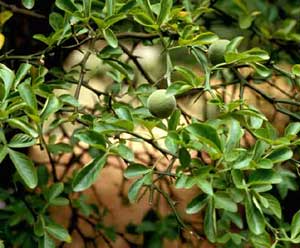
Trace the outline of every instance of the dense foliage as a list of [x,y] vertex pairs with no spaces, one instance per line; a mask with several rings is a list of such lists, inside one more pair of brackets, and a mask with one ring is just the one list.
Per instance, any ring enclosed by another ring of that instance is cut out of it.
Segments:
[[[151,211],[140,225],[127,227],[129,232],[150,237],[148,247],[162,247],[162,237],[173,239],[181,237],[181,232],[188,231],[202,240],[207,240],[219,247],[289,247],[300,242],[300,211],[287,204],[286,197],[298,188],[300,114],[298,96],[300,79],[300,50],[299,1],[191,0],[58,0],[54,1],[30,0],[14,1],[0,1],[0,45],[1,49],[0,62],[0,247],[54,247],[72,241],[71,234],[76,228],[78,218],[85,218],[99,233],[111,248],[117,234],[111,226],[105,226],[101,221],[103,213],[93,206],[86,203],[83,192],[91,187],[111,156],[120,157],[127,165],[123,176],[134,181],[128,191],[128,199],[133,204],[148,191],[150,204],[154,195],[159,195],[166,200],[174,214],[163,218],[157,213]],[[187,214],[203,213],[203,232],[199,232],[181,218],[170,195],[157,183],[166,179],[170,185],[180,189],[199,188],[199,193],[186,207]],[[148,111],[147,100],[149,95],[159,88],[166,88],[168,94],[176,96],[178,108],[167,118],[157,118]],[[187,96],[199,98],[204,94],[209,95],[209,105],[218,108],[218,116],[202,120],[181,108],[180,100]],[[153,79],[153,71],[145,69],[134,49],[141,45],[160,47],[163,73],[163,78]],[[248,104],[245,90],[249,90],[274,108],[278,112],[291,119],[279,133],[269,119],[256,107]],[[111,84],[106,90],[100,91],[89,84],[89,79],[94,76],[87,64],[90,57],[95,55],[105,66],[104,76]],[[143,164],[135,158],[135,150],[128,143],[147,144],[155,150],[158,158],[153,164]],[[68,228],[53,220],[49,211],[52,206],[70,206],[73,220]],[[69,70],[63,68],[64,61],[71,50],[79,50],[82,54],[81,61]],[[80,94],[84,87],[97,95],[97,103],[91,108],[80,103]],[[40,147],[48,157],[49,164],[40,164],[28,155],[32,147]],[[79,147],[85,147],[91,158],[90,162],[80,167],[74,166],[83,156],[75,150]],[[58,173],[59,160],[66,154],[72,154],[63,174]],[[218,44],[218,39],[227,39],[223,48],[217,48],[218,57],[208,50],[211,44]],[[277,98],[263,88],[264,83],[280,91],[285,97]],[[234,89],[238,91],[238,98],[229,100],[224,96]],[[163,171],[156,165],[161,158],[167,159],[168,165]],[[142,82],[135,80],[139,72],[143,77]],[[95,44],[100,40],[106,44],[100,48]],[[281,85],[276,85],[276,79],[281,79]],[[157,128],[163,134],[157,138]],[[69,90],[75,85],[74,94]],[[251,142],[244,142],[247,136]],[[63,95],[57,90],[65,90]]]

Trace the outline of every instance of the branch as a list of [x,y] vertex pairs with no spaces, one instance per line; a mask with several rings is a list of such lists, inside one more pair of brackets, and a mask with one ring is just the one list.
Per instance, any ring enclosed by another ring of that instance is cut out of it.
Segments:
[[90,42],[88,49],[84,55],[84,57],[83,58],[79,64],[81,69],[80,70],[79,80],[76,89],[74,96],[77,101],[79,98],[80,92],[82,85],[84,82],[84,78],[86,71],[86,64],[88,60],[92,53],[91,51],[94,49],[94,45],[96,40],[94,39],[93,38]]
[[142,66],[138,60],[137,56],[133,55],[124,45],[120,44],[119,45],[122,49],[134,63],[138,69],[144,77],[149,83],[149,84],[154,85],[155,83],[147,72]]
[[47,18],[43,15],[36,13],[36,12],[21,8],[18,7],[14,5],[8,4],[2,1],[0,1],[0,6],[1,6],[12,11],[12,12],[33,17],[41,19],[45,19]]

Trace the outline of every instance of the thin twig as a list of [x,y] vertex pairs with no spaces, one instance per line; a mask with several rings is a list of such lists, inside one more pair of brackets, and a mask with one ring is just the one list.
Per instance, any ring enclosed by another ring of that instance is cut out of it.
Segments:
[[33,17],[41,19],[45,19],[47,18],[43,15],[37,13],[33,11],[21,8],[18,7],[14,5],[8,4],[2,1],[0,1],[0,6],[1,6],[12,11],[12,12]]
[[133,62],[144,77],[149,83],[149,84],[154,85],[155,83],[155,82],[150,76],[147,72],[142,66],[140,62],[138,60],[137,56],[133,55],[125,46],[119,43],[119,45],[122,49],[128,56]]

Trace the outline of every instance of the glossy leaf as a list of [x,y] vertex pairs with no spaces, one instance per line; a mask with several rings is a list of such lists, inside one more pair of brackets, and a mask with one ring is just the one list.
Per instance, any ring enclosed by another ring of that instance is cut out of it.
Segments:
[[76,132],[73,137],[85,143],[98,148],[104,150],[106,146],[106,141],[103,135],[98,132],[91,130],[82,130],[78,132]]
[[238,208],[237,209],[237,204],[233,201],[227,193],[223,192],[216,192],[214,195],[215,208],[223,209],[230,212],[237,212]]
[[49,115],[53,114],[58,111],[61,107],[61,103],[58,98],[54,95],[50,95],[47,99],[47,100],[40,114],[42,120],[46,120],[51,116]]
[[9,149],[9,156],[13,163],[17,171],[20,176],[24,181],[24,182],[28,187],[32,189],[36,187],[38,182],[37,173],[36,169],[34,166],[33,162],[24,154],[20,152],[18,152],[14,150]]
[[132,150],[130,148],[123,144],[120,144],[116,149],[117,153],[123,158],[130,162],[134,161],[134,154]]
[[34,138],[37,138],[39,135],[37,131],[29,124],[22,119],[11,119],[7,120],[7,122],[11,127],[20,129],[21,130]]
[[288,123],[290,124],[286,127],[285,132],[285,136],[290,135],[295,135],[299,133],[300,131],[300,122],[291,122],[293,123]]
[[34,138],[31,136],[26,134],[20,133],[15,135],[14,135],[12,139],[9,142],[8,146],[11,148],[21,148],[33,146],[36,142]]
[[292,69],[292,73],[297,76],[299,77],[300,75],[300,64],[297,64],[293,65]]
[[136,202],[139,192],[143,185],[145,180],[145,177],[143,177],[139,179],[134,182],[130,187],[128,193],[128,198],[130,202],[131,203],[132,203]]
[[277,163],[285,161],[293,157],[293,153],[291,149],[287,147],[282,147],[284,148],[279,148],[275,150],[274,150],[266,157],[271,160],[272,160],[273,163]]
[[159,14],[157,18],[157,23],[160,25],[164,23],[167,19],[167,18],[169,15],[171,11],[173,3],[173,0],[164,0],[160,1],[160,10]]
[[0,12],[0,25],[3,26],[13,15],[13,13],[12,12],[8,10],[3,10],[5,11]]
[[51,185],[49,189],[45,192],[45,197],[47,200],[47,201],[51,202],[51,201],[62,193],[64,189],[64,184],[60,182],[61,183],[55,183]]
[[43,237],[40,241],[39,243],[39,247],[37,248],[55,248],[55,246],[56,246],[54,241],[46,232]]
[[216,214],[214,206],[214,203],[212,198],[210,198],[208,202],[208,205],[205,212],[204,221],[204,232],[206,236],[210,242],[215,242],[216,238]]
[[258,235],[264,232],[265,228],[265,222],[264,217],[262,214],[256,207],[252,202],[250,196],[248,195],[246,199],[245,206],[246,215],[246,219],[248,224],[248,226],[251,232],[257,235]]
[[114,0],[106,0],[106,4],[107,14],[108,16],[112,16],[114,14],[116,5],[116,1]]
[[14,82],[14,87],[17,88],[17,87],[21,81],[25,78],[26,74],[28,73],[32,66],[30,65],[32,64],[26,63],[22,63],[18,69],[16,73],[15,79]]
[[148,173],[153,170],[151,168],[147,168],[147,167],[141,164],[131,164],[133,165],[129,165],[124,172],[124,177],[129,179],[130,178],[147,174]]
[[280,203],[277,198],[276,199],[273,195],[269,194],[263,194],[263,198],[264,196],[265,200],[266,198],[269,204],[269,207],[268,207],[275,216],[280,219],[282,218],[282,211]]
[[18,90],[21,97],[32,110],[37,111],[37,100],[33,90],[30,84],[30,80],[26,80],[26,81],[18,86]]
[[260,184],[275,184],[280,183],[282,179],[280,175],[275,171],[268,169],[258,169],[254,171],[249,175],[248,185]]
[[22,3],[24,7],[28,9],[32,9],[34,7],[35,1],[36,0],[22,0]]
[[6,66],[4,64],[0,64],[0,79],[3,81],[5,90],[4,99],[8,96],[9,93],[13,84],[15,77],[15,76],[12,70],[11,70]]
[[88,188],[94,183],[97,178],[99,173],[104,166],[106,162],[107,158],[106,154],[97,157],[88,164],[78,171],[73,180],[72,187],[73,185],[73,190],[76,192],[82,191]]
[[60,225],[54,223],[50,223],[45,226],[45,230],[51,235],[57,239],[61,241],[66,241],[64,242],[70,243],[72,240],[71,236],[69,235],[67,230],[65,228]]
[[116,48],[118,47],[118,40],[116,36],[112,30],[108,28],[106,29],[104,29],[103,32],[104,37],[107,42],[111,47]]
[[183,148],[180,148],[178,152],[178,155],[181,166],[183,166],[185,168],[189,166],[191,162],[191,158],[190,154],[187,149]]
[[291,228],[291,238],[293,239],[297,237],[300,233],[300,211],[299,211],[295,213],[292,219]]
[[188,214],[194,214],[200,211],[207,205],[209,198],[207,195],[203,194],[197,196],[187,205],[186,212]]
[[220,139],[216,130],[216,129],[211,126],[207,124],[198,123],[194,123],[194,124],[189,125],[186,129],[191,133],[197,137],[199,137],[203,138],[204,142],[207,142],[207,144],[211,145],[219,149],[220,150],[222,150],[221,143]]
[[67,12],[71,14],[72,14],[78,10],[76,6],[72,0],[56,0],[55,2],[56,6],[62,10]]
[[7,145],[0,145],[0,165],[5,158],[8,153],[8,149]]

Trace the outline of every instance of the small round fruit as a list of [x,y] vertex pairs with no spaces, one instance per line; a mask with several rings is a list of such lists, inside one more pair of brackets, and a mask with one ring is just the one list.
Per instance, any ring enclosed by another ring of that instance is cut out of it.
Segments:
[[174,96],[173,95],[169,95],[167,94],[165,89],[159,89],[161,90],[157,90],[150,95],[148,99],[147,104],[149,110],[151,114],[159,118],[166,118],[170,116],[175,109],[176,107],[176,100]]
[[216,65],[225,62],[225,58],[224,57],[226,50],[227,45],[231,42],[229,40],[221,39],[216,41],[211,44],[208,50],[208,57],[213,65]]

